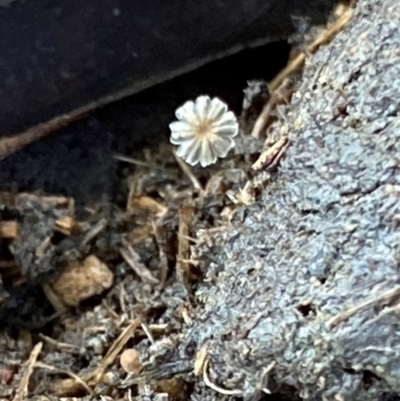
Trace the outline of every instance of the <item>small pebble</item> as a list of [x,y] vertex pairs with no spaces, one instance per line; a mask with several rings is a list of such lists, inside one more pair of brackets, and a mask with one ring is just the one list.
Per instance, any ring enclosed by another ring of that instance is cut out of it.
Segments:
[[132,373],[137,374],[141,371],[142,365],[140,361],[140,356],[139,352],[134,349],[127,349],[122,352],[122,353],[120,357],[120,364],[123,369],[128,373]]

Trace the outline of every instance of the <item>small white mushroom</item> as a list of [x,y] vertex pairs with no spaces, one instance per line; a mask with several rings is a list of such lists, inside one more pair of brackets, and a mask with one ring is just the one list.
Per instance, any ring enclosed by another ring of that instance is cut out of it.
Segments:
[[227,105],[218,98],[210,99],[210,96],[200,96],[194,101],[188,101],[176,110],[175,115],[178,121],[173,122],[169,125],[171,132],[170,140],[172,144],[178,145],[177,155],[189,164],[193,166],[199,163],[203,168],[216,162],[218,157],[222,158],[226,156],[230,149],[234,147],[235,143],[233,139],[238,133],[238,124],[237,119],[233,112],[228,110]]

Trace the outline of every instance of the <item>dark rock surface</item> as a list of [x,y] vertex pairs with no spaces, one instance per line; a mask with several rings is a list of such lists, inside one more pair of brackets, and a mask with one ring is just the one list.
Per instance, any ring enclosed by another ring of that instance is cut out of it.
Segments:
[[[312,400],[339,400],[368,401],[385,400],[400,394],[400,338],[399,307],[400,287],[399,266],[400,166],[400,52],[400,10],[395,0],[360,0],[351,21],[332,43],[319,51],[307,64],[302,84],[283,118],[275,124],[273,136],[288,135],[291,143],[277,173],[266,189],[260,202],[242,211],[232,227],[222,227],[218,233],[204,235],[202,243],[197,245],[195,258],[202,259],[206,282],[197,290],[197,298],[202,304],[187,335],[190,343],[208,347],[210,358],[209,375],[213,382],[226,389],[240,390],[245,397],[253,396],[265,388],[275,393]],[[216,393],[202,389],[202,399],[214,399]],[[272,363],[276,363],[268,375],[264,369]]]

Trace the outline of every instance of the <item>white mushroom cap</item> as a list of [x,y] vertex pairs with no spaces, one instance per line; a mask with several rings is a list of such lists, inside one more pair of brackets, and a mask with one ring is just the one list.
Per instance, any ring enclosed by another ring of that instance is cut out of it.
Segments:
[[234,147],[235,143],[233,139],[238,133],[238,122],[233,112],[229,111],[227,105],[218,98],[210,99],[210,96],[200,96],[194,101],[188,101],[178,108],[175,113],[177,120],[169,125],[171,132],[170,142],[178,146],[177,155],[193,166],[199,163],[203,168],[216,162],[218,157],[222,158],[226,156],[230,149]]

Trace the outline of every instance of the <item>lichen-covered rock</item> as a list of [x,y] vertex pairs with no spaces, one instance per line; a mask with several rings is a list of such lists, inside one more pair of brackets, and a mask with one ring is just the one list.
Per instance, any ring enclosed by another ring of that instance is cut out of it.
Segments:
[[211,381],[228,390],[240,390],[245,397],[261,394],[263,389],[311,400],[328,400],[377,401],[400,394],[400,331],[399,308],[400,286],[399,276],[400,238],[399,220],[400,212],[400,50],[400,10],[396,0],[360,0],[351,21],[332,43],[310,58],[305,68],[302,84],[283,118],[275,124],[272,136],[288,135],[291,144],[280,164],[279,171],[265,191],[261,201],[242,211],[234,225],[205,235],[196,248],[195,258],[202,260],[206,280],[197,290],[197,298],[201,303],[187,337],[199,347],[207,345],[209,354],[208,374]]

